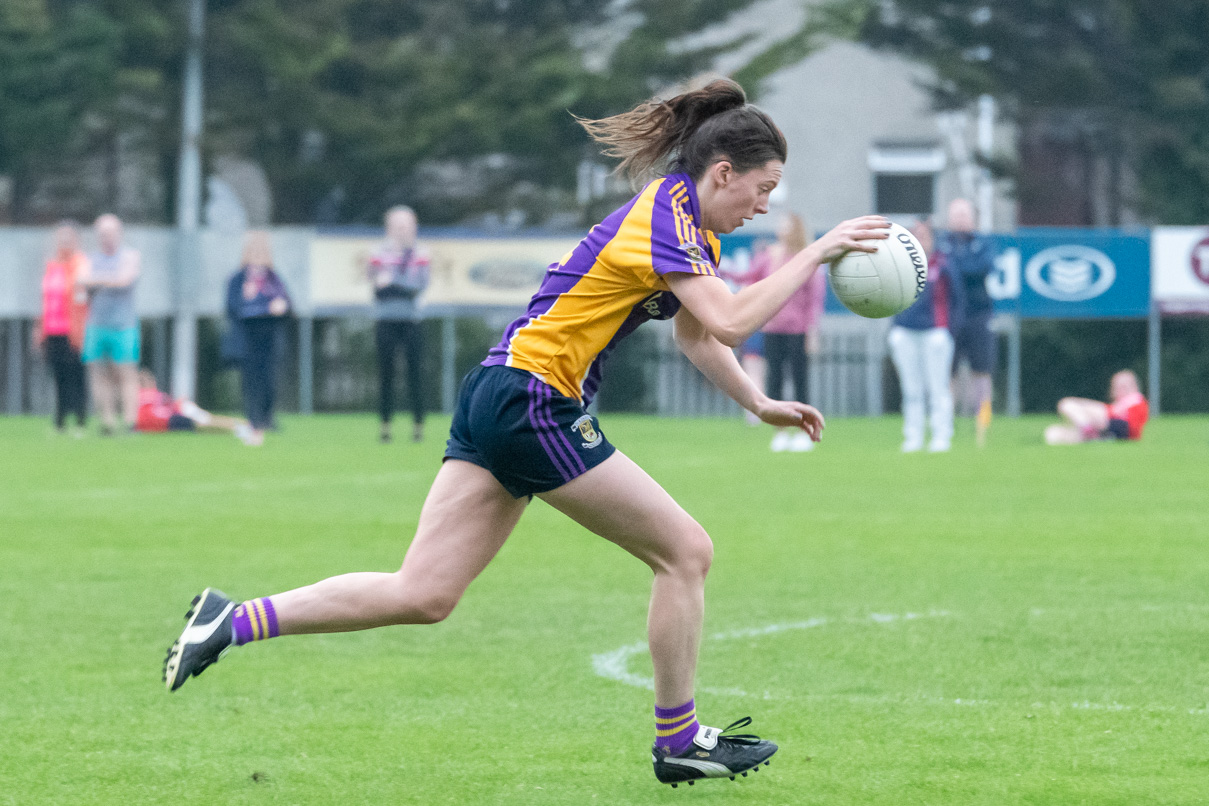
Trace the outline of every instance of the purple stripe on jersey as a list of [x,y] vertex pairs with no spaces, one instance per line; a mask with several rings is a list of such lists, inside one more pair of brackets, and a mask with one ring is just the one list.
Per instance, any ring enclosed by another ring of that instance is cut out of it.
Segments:
[[534,429],[542,446],[551,462],[565,482],[570,481],[572,477],[568,472],[556,454],[543,431],[544,425],[539,418],[537,405],[540,393],[540,388],[536,379],[531,379],[528,384],[529,400],[529,408],[528,413],[530,422]]
[[547,312],[560,297],[572,289],[592,268],[600,252],[616,235],[625,218],[639,198],[641,193],[609,216],[587,234],[574,249],[564,265],[552,264],[548,269],[538,290],[530,302],[526,313],[508,326],[500,343],[491,349],[486,360],[482,362],[484,366],[506,364],[509,353],[510,343],[517,331],[539,316]]
[[583,404],[586,408],[594,398],[599,389],[607,360],[620,341],[632,333],[643,323],[652,319],[666,320],[673,317],[680,309],[681,303],[670,291],[654,293],[636,304],[605,347],[600,351],[591,364],[582,384],[583,396]]
[[584,473],[587,469],[585,464],[570,442],[563,430],[555,422],[550,404],[553,395],[553,391],[548,385],[546,388],[546,405],[545,410],[553,430],[566,447],[575,464],[579,469],[579,473]]

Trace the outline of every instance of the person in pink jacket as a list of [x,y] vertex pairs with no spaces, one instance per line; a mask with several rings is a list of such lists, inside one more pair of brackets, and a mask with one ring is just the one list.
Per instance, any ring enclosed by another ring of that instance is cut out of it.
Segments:
[[[766,374],[766,394],[778,397],[782,395],[787,370],[793,385],[793,399],[803,403],[807,401],[808,355],[818,353],[819,341],[818,329],[826,294],[826,280],[823,272],[816,272],[785,304],[762,329]],[[803,219],[795,213],[786,213],[778,224],[776,241],[756,255],[746,273],[730,278],[746,286],[768,277],[808,244],[808,231]],[[808,437],[802,439],[788,429],[778,429],[770,445],[773,451],[810,451],[814,444]]]

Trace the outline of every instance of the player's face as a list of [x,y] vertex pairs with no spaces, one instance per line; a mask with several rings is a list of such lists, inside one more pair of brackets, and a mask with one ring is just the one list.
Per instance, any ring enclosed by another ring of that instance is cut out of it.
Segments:
[[784,165],[778,160],[771,160],[762,166],[740,174],[727,162],[717,163],[709,168],[715,189],[709,200],[709,208],[702,210],[705,228],[718,233],[730,233],[742,226],[745,221],[754,219],[756,215],[767,213],[769,209],[769,196],[780,182]]

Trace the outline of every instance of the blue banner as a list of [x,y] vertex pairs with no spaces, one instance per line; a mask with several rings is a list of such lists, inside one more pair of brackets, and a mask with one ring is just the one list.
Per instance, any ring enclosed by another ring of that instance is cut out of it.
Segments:
[[997,246],[996,271],[987,282],[997,310],[1019,313],[1024,318],[1070,319],[1083,318],[1145,318],[1150,309],[1150,245],[1148,233],[1101,230],[1032,228],[1020,230],[1015,236],[993,236]]
[[[996,269],[986,282],[998,312],[1015,313],[1024,318],[1066,319],[1112,318],[1145,318],[1150,309],[1150,236],[1146,230],[1123,231],[1098,229],[1022,228],[1014,235],[996,234],[988,236],[996,246]],[[737,234],[721,238],[724,267],[737,272],[745,271],[753,251],[772,241],[771,237]],[[826,313],[849,313],[828,289]]]

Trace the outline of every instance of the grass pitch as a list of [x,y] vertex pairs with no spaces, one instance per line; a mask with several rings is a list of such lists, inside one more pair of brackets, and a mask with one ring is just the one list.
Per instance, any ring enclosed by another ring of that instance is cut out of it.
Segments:
[[708,725],[753,715],[755,731],[782,744],[773,764],[756,776],[672,790],[656,783],[650,769],[650,659],[641,650],[650,576],[641,564],[538,503],[450,619],[442,625],[278,640],[237,650],[172,696],[159,684],[160,665],[192,595],[208,584],[240,597],[264,595],[348,570],[393,570],[401,560],[443,446],[442,421],[433,421],[427,443],[378,446],[370,417],[294,418],[259,451],[220,436],[172,435],[81,441],[53,438],[40,419],[0,420],[0,804],[647,804],[1201,804],[1209,801],[1209,501],[1205,485],[1209,419],[1165,417],[1151,425],[1142,444],[1049,449],[1039,444],[1043,419],[996,420],[988,449],[975,451],[967,421],[951,454],[900,456],[897,418],[831,421],[822,447],[807,455],[769,454],[770,431],[721,420],[681,421],[605,416],[605,433],[670,490],[716,539],[697,703]]

